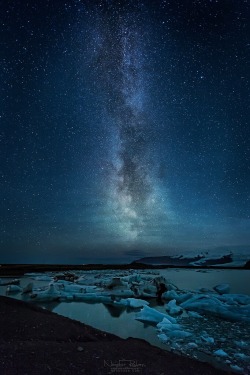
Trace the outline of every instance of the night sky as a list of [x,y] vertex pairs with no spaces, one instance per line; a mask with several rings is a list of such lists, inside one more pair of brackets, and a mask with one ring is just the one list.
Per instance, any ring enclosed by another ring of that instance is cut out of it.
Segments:
[[1,36],[0,40],[1,68],[0,82],[1,96],[0,118],[1,124],[1,238],[0,263],[61,263],[128,262],[143,256],[181,254],[209,249],[245,248],[250,245],[250,191],[249,65],[249,0],[174,0],[170,1],[116,0],[57,1],[53,0],[1,1]]

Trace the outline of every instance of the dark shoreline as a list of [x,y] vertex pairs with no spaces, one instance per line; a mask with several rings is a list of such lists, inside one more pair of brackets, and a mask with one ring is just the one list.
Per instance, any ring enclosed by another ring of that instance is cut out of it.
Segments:
[[112,334],[106,333],[74,320],[69,319],[25,302],[6,297],[0,297],[0,374],[5,375],[42,375],[49,374],[68,375],[75,374],[97,375],[113,373],[131,374],[136,373],[142,375],[146,374],[163,375],[225,375],[225,371],[216,369],[210,365],[156,348],[143,340],[130,338],[122,339]]
[[127,270],[132,269],[137,270],[156,269],[169,269],[173,268],[184,269],[200,269],[209,270],[213,269],[240,270],[246,270],[250,268],[244,267],[227,267],[219,266],[221,267],[209,266],[185,266],[163,265],[151,265],[136,263],[132,263],[130,264],[91,264],[79,265],[51,264],[2,264],[0,267],[0,276],[21,276],[26,273],[33,272],[62,272],[76,270],[81,270],[85,271],[92,270]]

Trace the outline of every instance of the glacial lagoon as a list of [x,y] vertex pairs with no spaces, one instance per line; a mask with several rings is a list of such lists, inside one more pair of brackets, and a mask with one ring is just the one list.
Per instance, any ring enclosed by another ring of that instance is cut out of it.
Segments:
[[[181,315],[173,315],[179,328],[173,339],[171,335],[176,331],[169,331],[169,324],[161,323],[162,317],[157,324],[149,316],[159,311],[169,317],[167,309],[171,299],[164,300],[164,304],[158,304],[155,298],[145,298],[148,302],[147,311],[142,308],[133,308],[126,304],[126,298],[119,297],[123,303],[106,303],[91,301],[76,301],[70,298],[61,301],[53,300],[49,302],[45,300],[36,302],[27,294],[23,294],[16,292],[8,295],[18,299],[28,300],[54,312],[97,328],[117,335],[123,338],[132,337],[144,339],[153,345],[182,354],[208,361],[220,367],[225,367],[237,373],[248,374],[250,364],[250,323],[247,321],[224,319],[213,314],[201,314],[183,311]],[[195,297],[201,293],[201,287],[206,291],[212,290],[215,285],[226,283],[230,285],[230,295],[235,296],[240,295],[250,296],[250,270],[225,270],[215,269],[211,270],[197,269],[162,269],[164,270],[98,271],[78,271],[77,274],[83,275],[89,285],[93,284],[95,280],[107,280],[116,277],[127,279],[132,275],[144,278],[144,283],[147,278],[152,279],[162,276],[183,294],[191,292]],[[25,287],[28,283],[33,282],[33,290],[44,291],[53,280],[54,272],[44,274],[25,276],[20,279],[20,288]],[[138,320],[141,309],[146,314],[146,320]],[[7,286],[0,286],[0,294],[6,295]],[[231,304],[237,304],[236,297],[232,297]],[[75,285],[69,282],[69,286]],[[68,287],[66,282],[66,291]]]

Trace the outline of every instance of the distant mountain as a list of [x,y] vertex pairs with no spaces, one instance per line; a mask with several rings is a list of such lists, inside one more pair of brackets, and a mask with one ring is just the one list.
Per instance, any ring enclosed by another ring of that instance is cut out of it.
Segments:
[[207,252],[204,254],[194,255],[190,255],[182,256],[184,255],[172,256],[166,256],[144,257],[134,261],[133,263],[139,263],[147,265],[157,265],[182,266],[213,266],[236,267],[244,267],[250,257],[243,259],[241,255],[241,257],[233,256],[235,255],[231,252],[227,254],[221,254],[215,255]]
[[191,258],[185,258],[181,255],[177,257],[175,256],[164,256],[148,257],[144,257],[137,260],[132,263],[140,263],[154,265],[166,265],[181,266],[185,266],[190,265],[191,262],[195,262],[201,260],[203,256],[198,256]]

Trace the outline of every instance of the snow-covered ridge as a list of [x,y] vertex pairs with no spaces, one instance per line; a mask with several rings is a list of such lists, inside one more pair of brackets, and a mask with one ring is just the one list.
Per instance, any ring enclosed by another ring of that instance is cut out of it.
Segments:
[[238,251],[224,251],[219,250],[200,252],[199,253],[191,252],[179,255],[154,256],[141,258],[133,262],[135,263],[140,263],[149,265],[157,265],[184,266],[215,266],[230,267],[228,268],[237,267],[244,267],[250,258],[250,248]]

